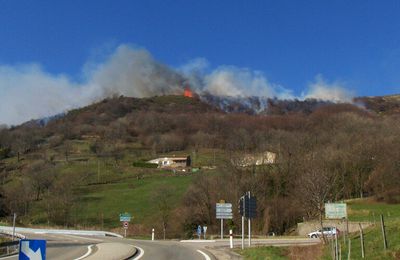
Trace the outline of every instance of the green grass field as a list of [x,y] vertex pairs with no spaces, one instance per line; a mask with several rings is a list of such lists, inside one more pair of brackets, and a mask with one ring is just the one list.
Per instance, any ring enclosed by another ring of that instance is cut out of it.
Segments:
[[380,215],[383,214],[385,219],[389,220],[393,220],[400,219],[400,204],[392,204],[380,203],[374,202],[368,199],[362,200],[351,200],[347,202],[349,219],[351,221],[365,221],[374,222],[379,221]]
[[192,181],[192,176],[186,176],[164,177],[159,176],[140,179],[129,179],[116,183],[104,185],[92,185],[79,189],[82,196],[80,200],[80,208],[83,210],[77,216],[81,223],[99,225],[104,221],[104,227],[115,227],[120,225],[119,220],[119,214],[125,212],[131,213],[134,218],[134,223],[148,223],[154,220],[154,217],[158,209],[154,199],[154,195],[157,190],[163,187],[173,191],[171,201],[172,209],[181,202],[183,195]]
[[270,246],[266,247],[261,247],[249,248],[242,250],[237,250],[237,254],[238,253],[243,256],[244,259],[255,260],[281,260],[288,259],[287,254],[287,249],[283,247],[277,247]]
[[[349,221],[372,222],[372,226],[364,230],[365,259],[400,259],[400,204],[393,204],[379,203],[369,199],[347,201],[348,207]],[[289,248],[258,247],[237,251],[246,259],[289,259]],[[360,234],[357,232],[350,235],[350,259],[362,259],[361,254],[361,243]],[[384,215],[387,237],[388,249],[384,251],[383,244],[383,238],[380,223],[380,214]],[[345,244],[342,236],[339,240],[342,259],[348,259],[348,239]],[[332,259],[332,240],[325,246],[322,258],[327,260]]]
[[[349,216],[350,221],[367,221],[372,223],[372,226],[364,230],[364,235],[365,255],[366,259],[400,259],[400,204],[387,204],[374,202],[368,199],[362,200],[354,200],[348,202]],[[359,232],[357,232],[350,235],[350,255],[351,259],[362,259],[361,252],[361,240]],[[386,231],[388,245],[388,249],[384,251],[383,237],[380,222],[380,217],[381,213],[384,216]],[[340,241],[342,256],[347,259],[349,246],[348,242],[344,243],[343,239],[340,239]],[[324,259],[331,259],[331,246],[328,246],[325,251]]]

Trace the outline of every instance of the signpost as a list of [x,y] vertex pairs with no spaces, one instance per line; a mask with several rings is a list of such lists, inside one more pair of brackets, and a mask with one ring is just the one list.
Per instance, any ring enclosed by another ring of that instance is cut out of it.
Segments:
[[325,218],[330,219],[343,219],[347,218],[347,210],[346,203],[325,203]]
[[202,229],[200,225],[198,225],[197,230],[197,234],[199,238],[200,240],[201,238]]
[[20,242],[19,249],[20,247],[19,254],[19,260],[45,260],[46,258],[46,240],[33,240],[21,239]]
[[223,220],[226,219],[232,219],[233,217],[232,208],[232,204],[230,203],[226,203],[223,201],[220,202],[222,203],[216,203],[216,218],[221,220],[221,239],[223,239]]
[[347,235],[348,237],[348,228],[347,209],[347,204],[345,203],[325,203],[325,218],[328,219],[341,219],[346,221],[346,230],[343,237],[343,238],[345,242]]
[[127,234],[127,230],[129,226],[129,221],[130,223],[132,216],[131,218],[131,214],[124,212],[126,213],[122,213],[119,215],[120,221],[121,222],[123,223],[124,232],[124,236],[125,238]]
[[131,214],[127,213],[122,213],[118,216],[120,217],[120,222],[130,222],[131,220]]
[[256,217],[256,210],[257,206],[256,203],[256,199],[255,197],[251,195],[250,191],[249,191],[239,199],[239,211],[242,217],[242,249],[244,249],[244,221],[246,217],[248,221],[248,230],[249,246],[251,246],[251,219]]

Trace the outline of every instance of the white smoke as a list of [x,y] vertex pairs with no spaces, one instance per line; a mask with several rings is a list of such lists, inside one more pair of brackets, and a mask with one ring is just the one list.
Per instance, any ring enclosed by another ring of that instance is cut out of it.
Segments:
[[301,99],[306,99],[310,98],[315,99],[327,101],[331,101],[337,103],[351,103],[354,97],[354,93],[344,87],[344,83],[338,82],[334,82],[330,83],[323,79],[322,75],[317,75],[314,82],[312,82],[309,86],[307,94],[302,94]]
[[83,83],[77,83],[64,75],[53,75],[46,73],[38,64],[33,64],[14,66],[0,65],[0,123],[15,125],[31,119],[35,119],[54,115],[75,108],[89,104],[93,102],[112,95],[121,95],[137,97],[146,97],[165,94],[181,94],[183,77],[172,69],[154,60],[147,50],[141,49],[135,49],[125,45],[121,45],[116,50],[105,62],[95,65],[91,65],[91,71],[85,71],[85,79]]
[[218,68],[210,74],[205,77],[205,90],[214,95],[221,96],[236,96],[243,97],[256,96],[286,98],[292,97],[290,92],[277,85],[270,83],[262,73],[257,71],[251,71],[248,69],[239,68],[230,66],[224,66]]
[[[10,66],[6,65],[0,65],[0,124],[15,125],[33,119],[41,118],[57,114],[68,110],[86,105],[112,95],[122,95],[136,97],[145,97],[168,94],[182,94],[183,85],[189,83],[193,90],[200,93],[206,91],[214,95],[222,96],[239,97],[259,96],[286,99],[294,98],[291,91],[269,81],[261,72],[230,66],[222,66],[212,71],[208,71],[208,62],[204,59],[196,59],[177,69],[171,68],[155,60],[147,50],[135,48],[125,45],[120,45],[105,61],[95,64],[91,63],[85,65],[82,73],[85,79],[81,82],[76,82],[64,74],[56,75],[46,73],[38,64],[30,64]],[[317,77],[315,82],[310,85],[310,91],[301,98],[314,98],[337,101],[350,101],[349,94],[336,83],[328,84],[321,77]]]

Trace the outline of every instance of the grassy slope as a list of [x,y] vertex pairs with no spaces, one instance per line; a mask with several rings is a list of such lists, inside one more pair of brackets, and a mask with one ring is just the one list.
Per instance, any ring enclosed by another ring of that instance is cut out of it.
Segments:
[[249,248],[242,250],[237,250],[238,253],[242,255],[244,259],[259,260],[280,260],[287,259],[287,249],[282,247],[276,247],[270,246],[268,247],[257,247],[249,249]]
[[161,187],[166,187],[174,191],[172,207],[180,203],[182,197],[188,186],[191,182],[193,176],[177,176],[175,177],[153,177],[142,179],[130,179],[118,183],[103,185],[93,185],[82,188],[80,192],[82,193],[81,206],[84,210],[77,216],[83,223],[92,224],[100,224],[102,220],[100,214],[104,216],[104,226],[111,227],[119,226],[119,213],[128,212],[134,216],[134,222],[138,223],[151,222],[158,210],[153,198],[154,192]]
[[[348,212],[350,221],[366,221],[375,223],[371,228],[364,230],[365,252],[367,259],[400,259],[400,204],[392,204],[378,203],[367,200],[353,200],[348,202]],[[289,253],[291,248],[284,248],[274,249],[270,247],[255,247],[257,248],[247,249],[239,252],[246,259],[289,259]],[[361,250],[360,235],[357,233],[350,235],[351,241],[351,259],[361,259]],[[380,223],[380,214],[384,214],[387,238],[389,248],[387,251],[383,250],[383,241]],[[348,243],[344,244],[342,238],[340,240],[342,255],[342,259],[347,259]],[[332,259],[331,252],[331,243],[325,247],[324,254],[322,258],[327,260]]]
[[[393,204],[375,203],[368,200],[355,200],[349,202],[349,219],[353,221],[368,221],[373,223],[373,226],[364,230],[365,255],[367,259],[400,259],[400,204]],[[355,233],[350,235],[351,243],[351,259],[362,259],[361,254],[361,242],[359,233]],[[380,214],[384,215],[387,238],[389,248],[385,251],[383,248],[383,239],[380,222]],[[344,244],[341,239],[341,248],[345,257],[347,257],[348,249],[348,243]],[[329,247],[326,247],[324,259],[331,259]]]
[[[68,163],[60,148],[46,150],[46,156],[54,155],[56,166],[55,174],[60,175],[68,175],[72,178],[87,175],[86,179],[75,191],[77,198],[75,206],[71,210],[72,223],[79,223],[79,225],[89,227],[94,226],[104,228],[114,228],[120,225],[118,217],[119,213],[127,211],[135,217],[134,222],[143,224],[150,223],[157,217],[158,210],[152,199],[155,190],[162,186],[169,188],[174,191],[172,208],[177,206],[191,183],[195,175],[199,173],[182,176],[176,176],[172,172],[158,169],[144,169],[131,166],[133,161],[144,159],[150,159],[152,155],[147,155],[143,158],[137,157],[129,151],[139,147],[136,143],[127,144],[126,150],[122,159],[116,164],[112,158],[96,158],[95,154],[89,151],[90,140],[74,140],[70,142],[72,148]],[[221,151],[209,149],[203,149],[197,152],[189,151],[172,152],[168,154],[157,155],[156,157],[171,156],[181,156],[191,155],[195,166],[200,166],[214,165],[214,153],[217,161],[223,158]],[[47,225],[46,205],[42,201],[32,203],[31,214],[23,219],[24,224]],[[9,165],[13,164],[17,165],[22,164],[27,165],[35,161],[34,157],[41,158],[42,152],[27,156],[19,163],[13,158],[2,161]],[[6,185],[19,185],[16,181],[11,181]],[[22,173],[16,172],[15,179]],[[75,159],[85,159],[79,162]]]

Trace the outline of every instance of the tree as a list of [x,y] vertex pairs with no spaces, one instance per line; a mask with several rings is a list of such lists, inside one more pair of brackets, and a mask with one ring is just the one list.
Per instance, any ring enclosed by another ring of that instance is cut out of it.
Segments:
[[6,206],[5,198],[4,193],[4,192],[0,187],[0,217],[4,217],[8,215],[9,215],[9,211],[7,207]]
[[156,189],[153,193],[152,200],[157,206],[159,214],[159,217],[161,221],[163,230],[163,239],[165,240],[166,236],[166,232],[169,225],[170,216],[172,208],[173,198],[173,192],[170,188],[163,186]]
[[35,196],[34,196],[36,201],[40,200],[42,193],[50,188],[54,180],[54,172],[52,172],[53,165],[52,167],[52,165],[42,161],[38,161],[33,163],[28,167],[26,171],[26,175],[32,187],[35,192]]

